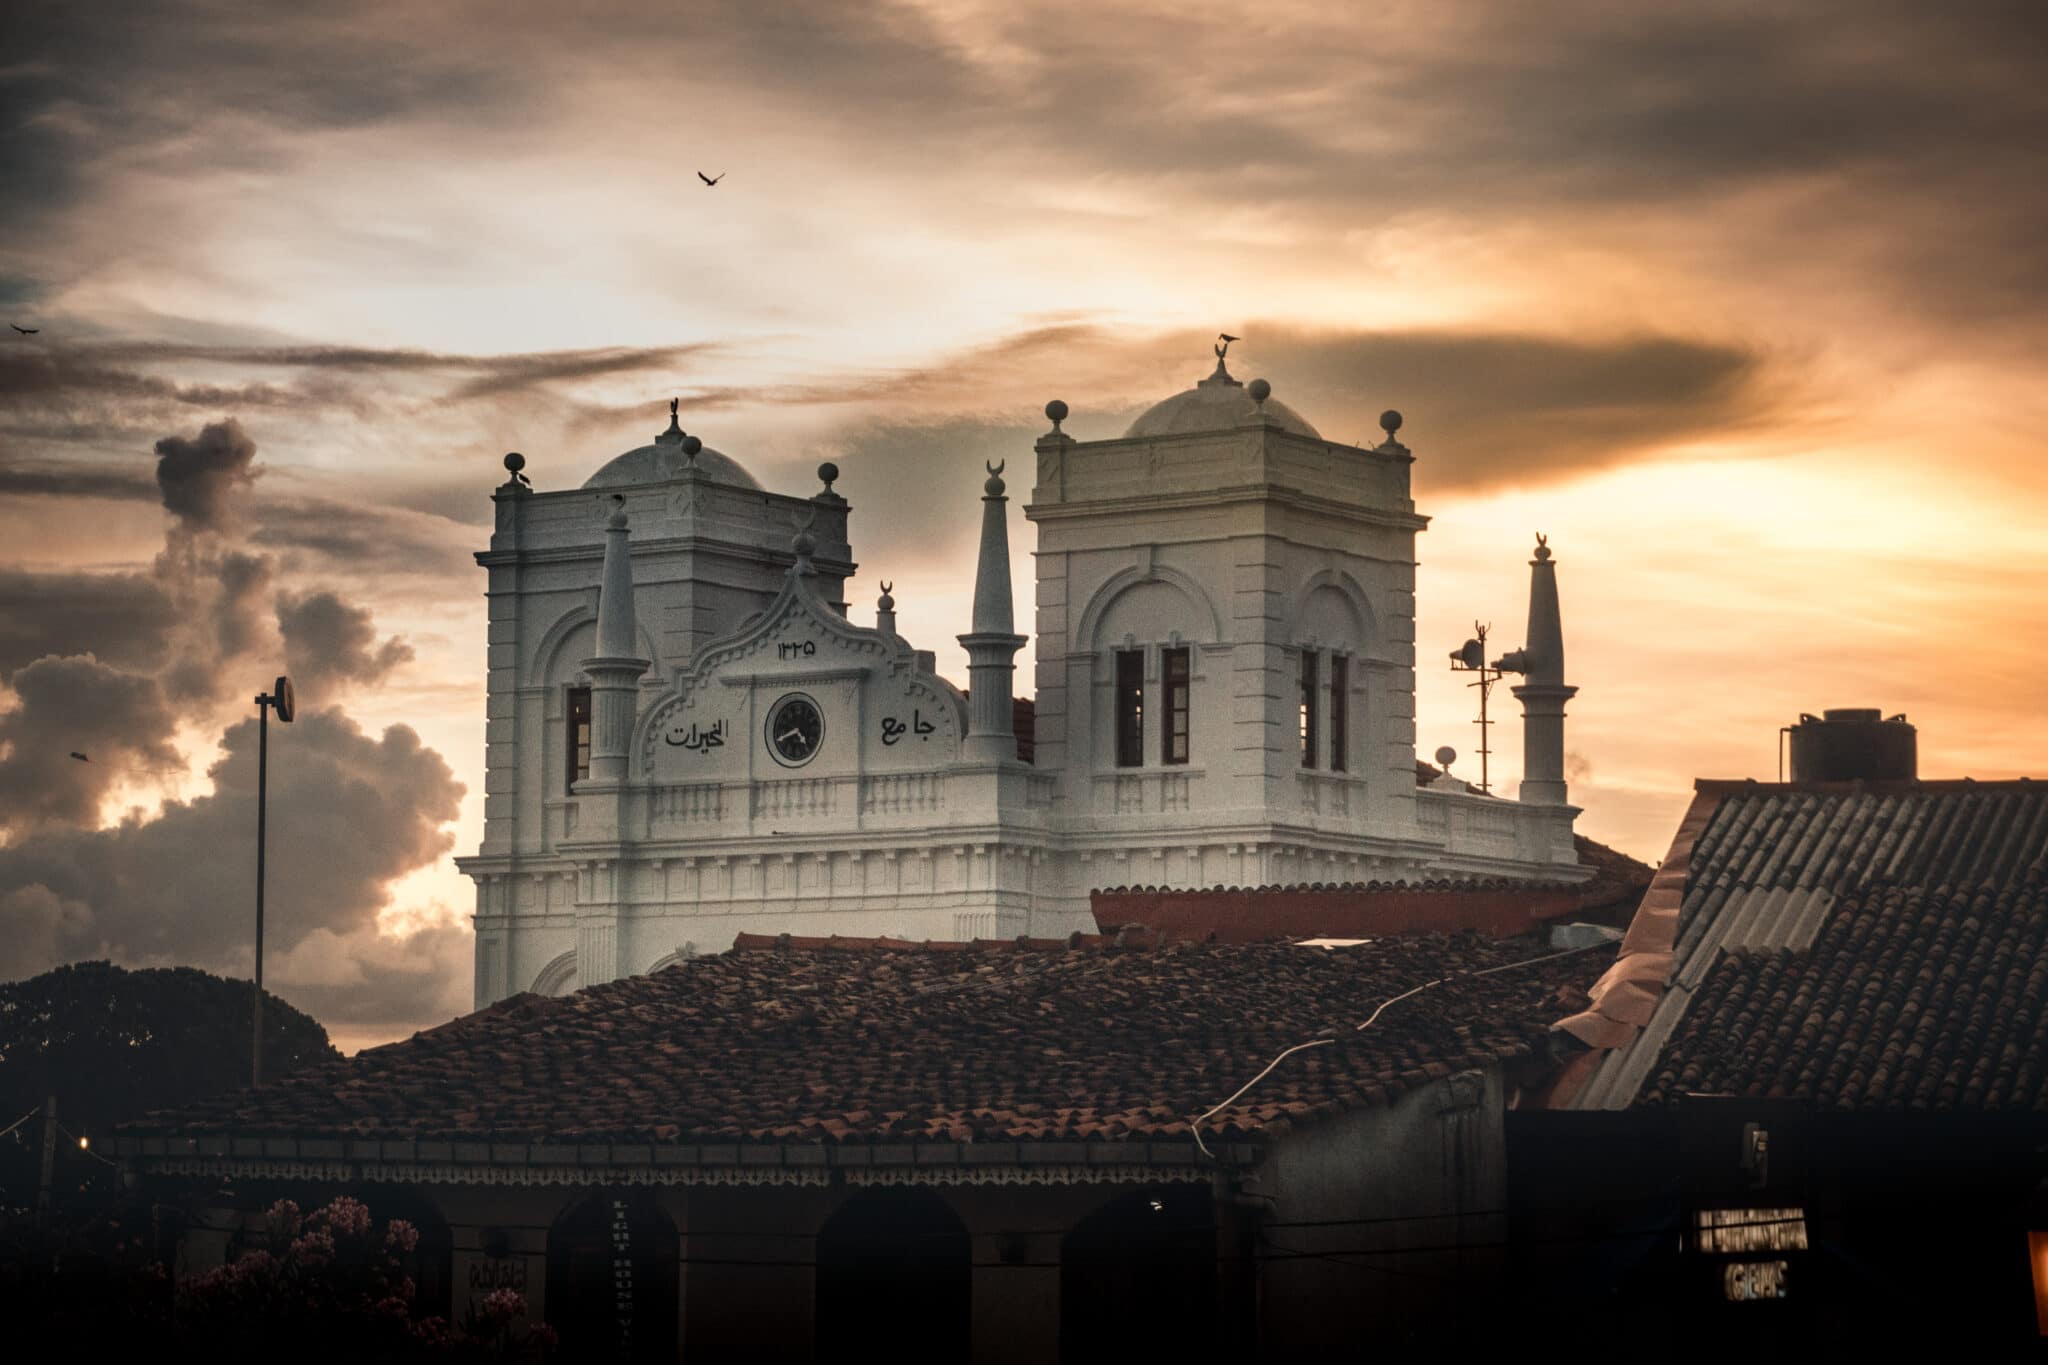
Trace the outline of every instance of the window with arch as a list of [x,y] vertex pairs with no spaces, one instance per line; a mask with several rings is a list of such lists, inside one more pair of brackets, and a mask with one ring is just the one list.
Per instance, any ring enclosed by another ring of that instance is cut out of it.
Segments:
[[1115,655],[1115,730],[1116,762],[1118,767],[1137,767],[1143,765],[1144,653],[1141,649],[1118,650]]
[[1307,770],[1317,767],[1318,731],[1317,721],[1318,655],[1313,649],[1303,648],[1300,653],[1299,698],[1299,730],[1301,766]]
[[1188,764],[1190,755],[1191,651],[1185,646],[1164,648],[1161,653],[1161,761],[1168,765]]
[[1348,770],[1348,731],[1350,658],[1346,655],[1333,654],[1330,663],[1329,706],[1329,768],[1336,773]]
[[573,794],[574,783],[589,776],[591,747],[592,717],[591,689],[587,686],[570,686],[566,692],[565,717],[565,794]]

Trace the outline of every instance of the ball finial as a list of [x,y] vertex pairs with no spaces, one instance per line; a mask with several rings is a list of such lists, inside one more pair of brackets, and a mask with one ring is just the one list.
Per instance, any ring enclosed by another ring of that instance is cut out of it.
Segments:
[[821,463],[817,468],[817,476],[824,485],[824,492],[833,492],[833,486],[840,473],[838,466],[834,462],[827,461]]
[[1065,401],[1058,399],[1053,399],[1046,404],[1044,410],[1045,415],[1052,423],[1054,432],[1060,431],[1060,424],[1069,416],[1069,407]]
[[1247,387],[1248,394],[1255,403],[1261,405],[1270,397],[1271,389],[1269,382],[1262,378],[1255,378]]
[[993,463],[984,463],[989,475],[984,485],[985,495],[991,498],[999,498],[1005,494],[1006,486],[1000,475],[1007,464],[1006,460]]
[[701,439],[693,435],[686,435],[681,442],[681,447],[685,455],[693,459],[702,450],[703,446]]
[[516,476],[525,466],[526,460],[522,453],[514,451],[506,454],[503,461],[504,468]]
[[1396,434],[1403,425],[1403,416],[1398,410],[1388,409],[1380,415],[1380,425],[1390,441],[1394,439]]

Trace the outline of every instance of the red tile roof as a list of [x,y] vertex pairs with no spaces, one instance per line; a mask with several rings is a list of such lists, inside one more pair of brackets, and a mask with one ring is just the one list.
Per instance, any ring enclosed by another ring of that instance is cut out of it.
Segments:
[[1798,785],[1703,782],[1660,877],[1622,944],[1621,957],[1592,991],[1594,1005],[1563,1026],[1606,1052],[1570,1084],[1569,1103],[1590,1109],[1664,1103],[1687,1091],[1796,1098],[1844,1108],[2048,1108],[2048,787],[2022,782],[1914,782]]
[[1575,957],[1450,983],[1397,1004],[1369,1032],[1350,1028],[1389,997],[1434,978],[1543,955],[1542,943],[1431,935],[1330,952],[1284,945],[1117,947],[1114,942],[934,946],[846,940],[743,939],[734,951],[552,999],[525,994],[396,1044],[264,1088],[139,1120],[126,1134],[662,1142],[848,1142],[1185,1138],[1188,1118],[1224,1099],[1285,1048],[1331,1030],[1339,1044],[1297,1055],[1203,1132],[1235,1140],[1283,1132],[1287,1124],[1387,1100],[1453,1072],[1522,1057],[1544,1046],[1549,1021],[1584,997],[1574,987],[1594,973]]

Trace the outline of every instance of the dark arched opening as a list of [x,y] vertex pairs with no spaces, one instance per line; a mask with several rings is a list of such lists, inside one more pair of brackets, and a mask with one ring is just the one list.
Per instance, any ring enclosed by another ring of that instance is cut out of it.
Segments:
[[616,1190],[596,1194],[569,1209],[549,1230],[545,1318],[560,1336],[562,1359],[584,1361],[655,1362],[676,1359],[680,1240],[674,1224],[646,1191]]
[[1217,1323],[1216,1239],[1211,1192],[1204,1186],[1148,1187],[1119,1196],[1081,1221],[1063,1238],[1061,1250],[1061,1360],[1067,1363],[1204,1357],[1213,1341]]
[[923,1187],[867,1190],[847,1200],[825,1223],[818,1237],[816,1280],[816,1355],[821,1359],[885,1349],[891,1358],[923,1362],[966,1361],[970,1353],[972,1272],[970,1239],[963,1224],[939,1195]]
[[414,1249],[402,1258],[415,1288],[414,1311],[418,1316],[450,1317],[453,1301],[452,1280],[452,1230],[439,1208],[414,1188],[400,1185],[373,1186],[358,1195],[377,1221],[405,1220],[419,1235]]

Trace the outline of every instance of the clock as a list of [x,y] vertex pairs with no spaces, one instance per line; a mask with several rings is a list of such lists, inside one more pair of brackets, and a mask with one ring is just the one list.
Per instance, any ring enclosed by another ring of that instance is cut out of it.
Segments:
[[793,693],[781,698],[771,707],[764,734],[769,752],[782,766],[797,767],[805,765],[815,756],[822,742],[824,725],[822,714],[814,700],[805,694]]

